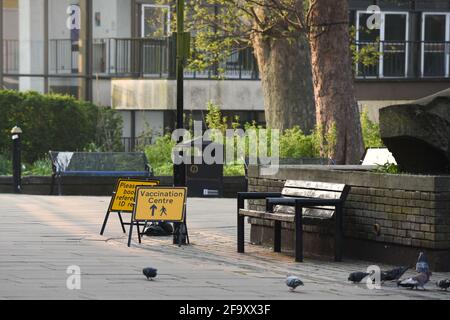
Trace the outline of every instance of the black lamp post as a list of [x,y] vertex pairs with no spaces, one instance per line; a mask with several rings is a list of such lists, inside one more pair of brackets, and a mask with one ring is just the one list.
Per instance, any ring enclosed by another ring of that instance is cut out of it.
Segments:
[[[187,44],[189,40],[189,34],[184,32],[184,7],[185,5],[184,0],[177,0],[176,7],[177,21],[176,44],[176,64],[177,98],[177,129],[184,129],[184,66],[188,54],[189,48]],[[186,166],[183,162],[182,164],[174,165],[174,186],[181,187],[186,187]],[[174,227],[173,244],[186,244],[186,232],[181,232],[182,236],[182,239],[178,239],[179,235],[180,235],[179,228],[184,228],[186,225],[179,223],[174,223]],[[181,137],[178,142],[182,141]]]
[[11,131],[13,143],[13,159],[12,163],[13,167],[13,183],[14,193],[21,194],[21,139],[22,131],[20,127],[15,126]]

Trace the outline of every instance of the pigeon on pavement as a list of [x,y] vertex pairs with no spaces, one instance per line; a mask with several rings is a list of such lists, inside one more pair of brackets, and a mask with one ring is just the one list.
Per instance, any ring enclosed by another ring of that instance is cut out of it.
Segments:
[[408,267],[399,267],[388,271],[382,271],[381,274],[381,281],[390,281],[399,280],[402,275],[410,268]]
[[436,283],[437,287],[438,287],[442,290],[443,290],[447,291],[450,286],[450,279],[447,279],[439,281]]
[[370,273],[362,272],[354,272],[349,274],[348,281],[350,281],[354,283],[359,283],[365,278],[370,275]]
[[147,278],[147,280],[151,280],[157,276],[157,269],[153,269],[155,268],[147,267],[149,268],[145,268],[143,269],[143,273]]
[[413,289],[418,289],[419,287],[425,290],[424,286],[429,281],[431,276],[431,272],[427,272],[429,273],[420,273],[419,275],[403,280],[397,282],[397,286]]
[[288,276],[286,280],[286,284],[290,289],[291,287],[291,291],[294,291],[298,286],[302,286],[304,285],[302,281],[298,277],[294,276]]
[[426,273],[430,272],[428,261],[424,253],[422,252],[420,252],[417,263],[416,264],[416,271],[419,273]]

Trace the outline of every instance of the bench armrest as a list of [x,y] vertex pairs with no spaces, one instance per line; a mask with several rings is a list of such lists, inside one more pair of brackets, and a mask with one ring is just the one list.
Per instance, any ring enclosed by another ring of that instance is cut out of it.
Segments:
[[237,195],[237,208],[239,213],[239,209],[243,209],[245,205],[245,200],[250,200],[265,199],[269,197],[281,197],[281,193],[269,192],[239,192]]
[[342,200],[338,199],[332,199],[310,198],[286,198],[274,197],[270,197],[266,199],[267,203],[271,205],[289,205],[293,206],[297,205],[312,206],[337,206],[341,204],[342,204]]

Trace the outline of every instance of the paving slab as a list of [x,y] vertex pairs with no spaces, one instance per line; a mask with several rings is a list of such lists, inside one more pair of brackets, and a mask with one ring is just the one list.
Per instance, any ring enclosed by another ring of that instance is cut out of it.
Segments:
[[[104,236],[98,235],[109,203],[109,197],[58,197],[0,194],[0,299],[150,299],[154,300],[171,299],[221,299],[226,300],[251,299],[450,299],[450,293],[438,291],[433,285],[437,279],[450,278],[450,273],[435,273],[425,292],[398,288],[394,283],[385,283],[380,290],[369,290],[365,284],[353,284],[346,281],[349,272],[363,270],[374,263],[362,261],[345,261],[340,263],[307,259],[304,263],[296,263],[287,255],[275,253],[268,249],[246,243],[246,254],[236,253],[236,202],[232,199],[188,199],[188,223],[191,245],[180,247],[173,245],[171,237],[144,237],[141,245],[134,236],[131,248],[126,247],[127,236],[122,233],[117,215],[112,214]],[[68,290],[66,283],[69,276],[66,272],[67,268],[74,265],[81,269],[81,290]],[[306,285],[295,292],[290,292],[284,283],[286,276],[293,274],[299,276]],[[142,268],[148,266],[157,267],[158,275],[155,281],[147,281],[142,274]],[[124,219],[129,222],[130,214],[124,213]],[[379,265],[383,269],[394,267],[387,265]],[[415,275],[411,269],[405,276]]]

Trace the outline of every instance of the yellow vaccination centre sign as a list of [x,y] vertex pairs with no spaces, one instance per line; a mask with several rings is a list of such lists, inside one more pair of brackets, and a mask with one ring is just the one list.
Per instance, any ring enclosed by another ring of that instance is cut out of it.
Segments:
[[134,208],[134,219],[137,221],[163,221],[180,222],[184,221],[185,205],[186,200],[187,188],[157,187],[153,187],[137,186],[136,191],[135,200],[136,204]]
[[123,212],[133,212],[135,193],[136,187],[141,186],[155,186],[159,185],[159,181],[155,180],[135,180],[119,179],[116,188],[111,204],[110,211]]

